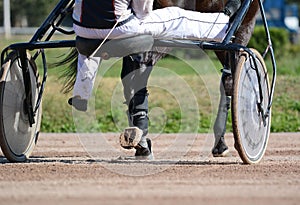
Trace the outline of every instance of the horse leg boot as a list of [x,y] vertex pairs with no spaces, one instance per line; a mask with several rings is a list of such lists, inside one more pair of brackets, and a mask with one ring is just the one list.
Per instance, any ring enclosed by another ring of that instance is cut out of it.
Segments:
[[[136,54],[129,56],[123,58],[123,66],[121,75],[124,91],[124,95],[128,109],[127,113],[128,117],[129,127],[125,129],[124,133],[121,134],[120,139],[121,146],[125,148],[136,148],[135,159],[152,159],[153,157],[151,147],[152,147],[150,139],[145,137],[148,133],[148,99],[147,82],[153,67],[152,62],[147,56],[149,54],[143,53],[145,54]],[[135,143],[129,144],[129,147],[126,147],[127,144],[126,139],[135,140]]]
[[232,85],[232,82],[231,73],[227,73],[230,71],[226,69],[223,70],[222,79],[220,85],[220,94],[221,94],[218,111],[216,120],[214,124],[214,131],[215,141],[214,146],[212,150],[212,153],[214,157],[225,157],[229,152],[228,147],[225,142],[224,136],[226,131],[226,124],[228,116],[228,111],[230,107],[231,100],[230,93]]
[[135,157],[141,159],[149,159],[153,157],[152,154],[151,141],[148,137],[147,139],[146,137],[148,133],[148,124],[149,120],[148,115],[148,93],[146,88],[144,88],[136,93],[131,100],[129,104],[128,114],[129,122],[133,127],[127,129],[131,130],[129,129],[141,130],[140,135],[141,137],[139,143],[134,147],[136,150]]

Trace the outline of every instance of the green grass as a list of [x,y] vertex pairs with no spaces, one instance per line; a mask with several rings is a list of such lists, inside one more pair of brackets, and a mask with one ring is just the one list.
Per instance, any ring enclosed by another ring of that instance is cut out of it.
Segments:
[[272,114],[272,123],[271,130],[274,132],[295,132],[300,131],[300,95],[299,97],[300,90],[299,86],[300,84],[300,80],[299,76],[279,76],[278,78],[276,90],[275,94],[274,99]]
[[[219,82],[221,66],[214,56],[211,61],[206,58],[182,60],[181,58],[186,59],[186,53],[174,53],[178,58],[171,57],[160,60],[154,69],[149,82],[150,133],[163,132],[167,133],[182,132],[212,132],[213,123],[216,116],[216,109],[218,105],[219,91]],[[95,109],[94,115],[87,115],[78,117],[76,113],[72,113],[71,107],[67,105],[67,99],[72,95],[59,93],[62,87],[62,81],[57,80],[60,72],[63,68],[55,68],[49,70],[45,93],[43,99],[43,115],[41,132],[73,132],[77,131],[88,132],[120,132],[123,128],[127,126],[126,107],[123,103],[122,86],[119,78],[120,74],[121,63],[121,59],[112,59],[114,60],[104,62],[99,71],[99,76],[97,79],[95,93],[95,101],[90,102]],[[300,52],[287,55],[283,58],[277,59],[278,72],[278,76],[273,105],[272,114],[272,121],[271,132],[296,132],[300,131],[300,119],[299,115],[300,109]],[[47,53],[47,59],[49,63],[57,62],[59,56],[68,52],[68,49],[50,49],[46,51]],[[1,49],[12,42],[28,41],[29,37],[25,36],[18,36],[8,41],[1,37],[0,46]],[[231,131],[231,119],[230,116],[227,125],[228,131]],[[41,67],[40,58],[37,62],[39,68]],[[265,63],[270,67],[270,60]]]

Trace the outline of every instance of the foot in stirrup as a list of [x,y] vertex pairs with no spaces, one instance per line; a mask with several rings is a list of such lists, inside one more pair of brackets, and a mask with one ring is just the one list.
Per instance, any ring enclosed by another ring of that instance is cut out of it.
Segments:
[[127,149],[131,149],[137,146],[141,139],[143,135],[143,131],[137,127],[129,127],[125,129],[123,133],[121,133],[120,138],[120,144],[123,148]]
[[152,143],[150,139],[148,138],[146,138],[147,144],[147,148],[143,147],[139,145],[135,147],[136,151],[135,156],[136,159],[143,160],[150,160],[154,159],[152,151]]
[[223,12],[231,18],[237,11],[240,7],[241,5],[241,1],[239,0],[231,0],[227,1],[227,2],[223,11]]
[[219,141],[216,145],[216,146],[213,147],[212,152],[213,156],[216,157],[224,157],[228,156],[229,152],[228,146],[225,143],[224,136],[222,136]]
[[79,96],[75,96],[73,97],[68,100],[68,104],[72,106],[76,109],[80,111],[85,111],[83,112],[87,111],[87,105],[88,101],[84,99],[81,99]]

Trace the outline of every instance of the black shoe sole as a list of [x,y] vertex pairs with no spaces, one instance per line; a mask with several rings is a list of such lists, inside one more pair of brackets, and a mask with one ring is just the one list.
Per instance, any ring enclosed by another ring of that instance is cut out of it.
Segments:
[[85,112],[86,110],[87,112],[87,102],[88,104],[87,100],[83,99],[79,99],[75,97],[73,97],[68,100],[68,104],[72,106],[77,110]]

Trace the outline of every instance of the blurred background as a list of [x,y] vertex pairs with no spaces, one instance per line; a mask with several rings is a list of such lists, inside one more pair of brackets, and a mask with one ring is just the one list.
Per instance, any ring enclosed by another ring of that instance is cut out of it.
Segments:
[[[1,0],[0,5],[0,28],[1,26],[0,34],[11,32],[11,34],[24,34],[33,32],[33,27],[38,27],[53,8],[59,0]],[[267,16],[269,22],[269,26],[274,27],[284,28],[291,33],[291,40],[295,43],[298,39],[296,35],[299,33],[299,18],[300,12],[299,8],[300,4],[300,1],[296,0],[264,0],[264,6]],[[260,14],[258,18],[257,24],[261,24]]]

